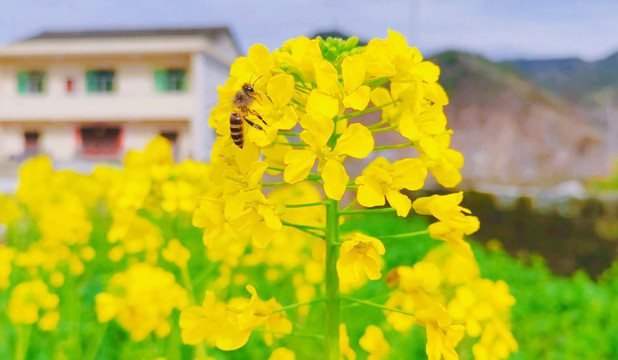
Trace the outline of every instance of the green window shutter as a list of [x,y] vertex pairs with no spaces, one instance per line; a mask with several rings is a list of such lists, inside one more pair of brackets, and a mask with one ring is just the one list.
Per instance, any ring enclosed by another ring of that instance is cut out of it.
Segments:
[[20,94],[24,94],[28,92],[27,84],[28,72],[22,71],[17,73],[17,85],[18,93]]
[[46,91],[46,82],[45,80],[46,76],[45,72],[41,72],[40,75],[41,78],[40,83],[40,91],[41,93]]
[[97,85],[95,71],[89,70],[90,71],[86,71],[86,92],[89,93],[98,92]]
[[163,92],[167,92],[168,88],[167,83],[167,71],[162,69],[157,69],[154,73],[154,79],[155,91],[159,93]]
[[181,77],[180,90],[182,91],[186,91],[187,88],[186,83],[187,83],[186,78],[186,70],[182,70],[181,75],[182,73]]

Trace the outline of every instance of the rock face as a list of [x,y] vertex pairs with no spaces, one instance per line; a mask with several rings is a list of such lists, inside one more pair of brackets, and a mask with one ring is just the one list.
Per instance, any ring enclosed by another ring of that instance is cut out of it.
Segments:
[[451,147],[463,152],[466,162],[461,172],[468,183],[483,182],[502,184],[546,187],[574,179],[583,179],[605,175],[609,170],[607,128],[607,122],[597,114],[567,101],[522,76],[506,64],[494,64],[478,56],[452,52],[436,55],[432,60],[439,65],[442,71],[440,81],[449,94],[450,103],[445,109],[450,128],[454,130]]

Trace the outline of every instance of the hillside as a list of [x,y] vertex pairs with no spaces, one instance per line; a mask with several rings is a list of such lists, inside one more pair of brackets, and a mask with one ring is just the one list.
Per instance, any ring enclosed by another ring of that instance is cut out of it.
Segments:
[[516,60],[503,63],[517,69],[546,88],[564,97],[568,100],[582,105],[592,107],[610,105],[618,106],[618,52],[606,58],[595,62],[586,62],[576,58],[541,60]]
[[572,103],[540,86],[516,69],[506,64],[497,64],[475,55],[450,51],[436,55],[430,59],[441,67],[440,81],[449,94],[450,102],[445,111],[449,119],[449,126],[455,131],[452,141],[452,147],[461,151],[467,159],[463,169],[464,178],[471,182],[488,182],[514,185],[551,186],[572,179],[582,179],[607,173],[606,129],[593,113]]

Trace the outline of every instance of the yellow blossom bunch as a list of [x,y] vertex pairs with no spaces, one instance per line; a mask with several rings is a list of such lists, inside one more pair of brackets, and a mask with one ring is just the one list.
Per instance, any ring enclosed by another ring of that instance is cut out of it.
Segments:
[[[204,340],[223,350],[235,350],[245,345],[254,329],[263,326],[267,329],[280,334],[291,333],[292,325],[290,321],[283,317],[281,313],[272,313],[281,307],[274,298],[264,301],[259,298],[254,287],[249,284],[246,289],[251,295],[251,299],[239,298],[233,298],[226,304],[216,300],[214,292],[207,291],[202,306],[189,307],[182,312],[179,323],[182,330],[183,341],[188,344],[197,344]],[[265,333],[265,342],[271,346],[273,342],[273,333]]]
[[[306,357],[331,360],[356,359],[359,350],[374,360],[393,357],[393,335],[419,325],[425,328],[428,359],[458,359],[456,347],[464,335],[477,339],[472,351],[478,359],[503,359],[518,347],[510,332],[509,311],[514,301],[505,283],[482,279],[466,237],[479,229],[479,220],[461,205],[463,193],[418,197],[429,176],[448,189],[461,182],[462,154],[450,148],[450,132],[443,109],[449,100],[437,81],[440,68],[428,61],[398,33],[390,30],[386,39],[374,39],[360,47],[357,40],[293,38],[272,53],[262,45],[253,46],[246,57],[237,58],[230,70],[230,78],[218,89],[219,101],[208,122],[218,135],[208,164],[187,160],[177,165],[169,141],[158,136],[141,151],[128,151],[123,166],[97,166],[90,176],[53,168],[51,161],[43,156],[27,160],[20,169],[20,183],[15,197],[0,195],[0,223],[7,228],[0,237],[0,301],[7,301],[8,325],[24,331],[55,330],[54,336],[72,349],[69,357],[106,357],[97,348],[125,337],[130,344],[118,348],[118,358],[225,358],[226,351],[239,351],[235,358],[300,359]],[[356,215],[369,220],[382,213],[403,217],[430,215],[437,219],[426,231],[367,234],[344,227]],[[404,263],[396,268],[385,260],[393,241],[413,241],[408,238],[425,234],[447,243],[416,264]],[[367,322],[353,329],[342,309],[351,305],[372,307],[384,311],[383,324]],[[393,288],[385,304],[357,297],[366,284],[378,286]],[[21,332],[13,340],[22,358],[30,355]],[[316,341],[316,346],[296,347],[287,338],[297,336]],[[390,157],[389,150],[398,150],[399,158]]]
[[115,274],[111,278],[106,292],[101,293],[96,296],[96,311],[99,322],[107,322],[114,319],[131,334],[131,338],[136,341],[142,340],[152,333],[160,337],[165,337],[170,333],[171,327],[169,317],[174,309],[181,309],[188,305],[188,295],[186,290],[177,284],[173,274],[145,263],[136,263],[125,272]]
[[[296,268],[299,261],[304,263],[304,274],[293,277],[299,303],[284,308],[299,309],[298,314],[307,314],[304,303],[325,302],[325,359],[355,358],[351,349],[344,349],[338,309],[340,299],[367,304],[362,300],[340,295],[366,283],[382,279],[383,257],[388,250],[380,238],[360,233],[339,234],[339,225],[352,215],[391,212],[406,218],[412,208],[420,215],[432,215],[438,219],[427,231],[433,238],[447,242],[458,255],[472,260],[472,251],[463,238],[479,229],[478,219],[461,206],[462,193],[411,199],[410,194],[423,188],[429,173],[443,187],[452,188],[460,182],[463,156],[449,147],[451,134],[442,108],[448,103],[447,95],[438,83],[439,67],[428,61],[397,32],[390,31],[386,40],[373,39],[365,46],[357,46],[357,39],[310,39],[303,37],[287,41],[280,49],[270,52],[262,44],[254,45],[246,56],[233,62],[228,80],[219,89],[219,102],[211,113],[209,124],[218,134],[211,156],[210,171],[205,176],[211,184],[208,195],[202,196],[192,220],[194,226],[203,229],[203,240],[210,260],[219,261],[233,253],[242,259],[228,262],[231,267],[267,263],[271,269],[265,273],[271,281],[279,280],[277,267]],[[464,334],[463,328],[446,308],[442,269],[436,263],[420,262],[413,266],[398,268],[395,273],[397,284],[405,290],[393,295],[387,305],[405,310],[389,313],[389,320],[396,329],[404,330],[415,324],[426,326],[428,338],[427,353],[431,359],[458,357],[454,348]],[[252,285],[247,285],[253,297],[235,312],[245,314],[244,323],[211,311],[215,307],[230,309],[230,304],[216,302],[213,293],[207,293],[206,304],[183,312],[183,339],[193,344],[203,339],[221,349],[237,348],[245,344],[251,331],[261,323],[250,308],[256,296]],[[378,358],[388,349],[372,327],[364,345]],[[392,149],[411,149],[410,156],[392,162],[377,154]],[[225,335],[195,328],[200,321],[226,329]],[[402,143],[379,145],[378,136],[384,132]],[[295,194],[313,194],[304,201],[297,201]],[[241,276],[234,280],[241,284],[247,277]]]
[[396,289],[387,302],[387,306],[416,314],[414,318],[401,313],[393,312],[387,315],[387,320],[397,331],[405,331],[415,324],[426,325],[428,344],[428,355],[430,360],[439,360],[443,355],[445,359],[457,357],[455,348],[464,335],[478,339],[473,348],[476,359],[506,359],[512,352],[517,351],[517,343],[510,331],[510,309],[515,303],[514,297],[509,294],[508,285],[503,281],[494,282],[480,277],[478,266],[474,260],[460,256],[449,247],[441,246],[429,253],[423,261],[417,263],[412,267],[401,266],[394,269],[388,277],[389,285]]
[[39,280],[36,280],[19,283],[12,291],[9,301],[7,311],[10,320],[16,324],[33,324],[37,323],[41,330],[50,331],[56,328],[59,318],[59,313],[55,310],[59,303],[59,298],[56,294],[50,293],[45,283]]

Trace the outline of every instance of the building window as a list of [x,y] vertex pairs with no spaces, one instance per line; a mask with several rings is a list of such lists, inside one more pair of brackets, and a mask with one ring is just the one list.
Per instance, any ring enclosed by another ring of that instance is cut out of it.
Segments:
[[73,78],[70,78],[70,77],[66,79],[66,92],[70,94],[71,93],[74,91],[74,83]]
[[45,73],[41,71],[22,71],[17,74],[18,91],[20,94],[35,93],[42,93],[44,90],[44,83]]
[[182,69],[175,68],[173,69],[163,69],[155,70],[154,76],[155,84],[155,90],[158,92],[181,92],[186,90],[186,70]]
[[91,70],[86,72],[86,89],[88,93],[112,92],[115,88],[115,72],[112,70]]
[[34,153],[38,152],[39,147],[39,143],[40,133],[37,131],[26,131],[25,130],[24,135],[25,153]]
[[121,127],[115,126],[82,126],[79,130],[79,134],[82,146],[82,153],[86,156],[111,156],[116,155],[120,152],[122,143],[122,131]]

